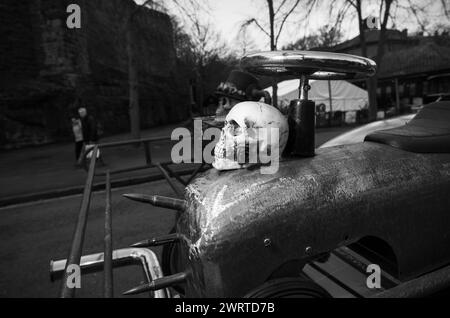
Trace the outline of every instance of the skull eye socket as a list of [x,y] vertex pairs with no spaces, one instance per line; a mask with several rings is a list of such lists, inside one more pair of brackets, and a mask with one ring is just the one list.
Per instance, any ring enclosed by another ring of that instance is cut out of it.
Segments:
[[243,133],[244,131],[238,124],[236,121],[232,120],[227,123],[233,128],[230,130],[231,135],[236,136],[237,136]]

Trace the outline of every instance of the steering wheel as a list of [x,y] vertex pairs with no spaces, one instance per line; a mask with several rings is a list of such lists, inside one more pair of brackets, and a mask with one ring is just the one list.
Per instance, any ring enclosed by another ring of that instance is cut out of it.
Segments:
[[273,77],[286,76],[292,76],[300,79],[299,92],[299,98],[290,102],[289,109],[290,129],[293,133],[289,133],[288,145],[285,149],[286,153],[297,155],[305,157],[315,156],[315,102],[308,99],[308,91],[312,88],[309,84],[309,80],[332,80],[355,79],[366,78],[375,75],[376,71],[376,63],[369,59],[352,55],[326,52],[308,51],[271,51],[248,55],[241,59],[241,68],[251,73],[258,75],[264,75]]
[[284,76],[288,75],[300,77],[302,76],[308,79],[325,80],[359,79],[374,76],[377,68],[375,62],[367,58],[346,54],[326,52],[308,51],[271,51],[252,54],[246,56],[242,58],[240,63],[242,68],[247,71],[258,75],[273,76]]

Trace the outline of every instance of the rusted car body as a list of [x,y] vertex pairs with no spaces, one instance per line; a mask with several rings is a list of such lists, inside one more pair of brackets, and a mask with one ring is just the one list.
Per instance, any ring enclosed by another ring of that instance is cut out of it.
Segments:
[[262,175],[257,171],[238,171],[221,174],[214,170],[204,173],[186,188],[188,207],[178,223],[178,231],[189,238],[183,249],[186,264],[193,273],[191,281],[186,284],[186,296],[219,297],[243,296],[251,290],[272,277],[286,264],[295,261],[299,269],[316,257],[369,236],[385,241],[394,251],[398,267],[395,273],[400,280],[407,280],[443,266],[450,262],[450,195],[450,154],[414,154],[376,143],[366,142],[361,144],[341,146],[317,150],[317,157],[300,160],[287,160],[282,162],[278,173],[274,175]]

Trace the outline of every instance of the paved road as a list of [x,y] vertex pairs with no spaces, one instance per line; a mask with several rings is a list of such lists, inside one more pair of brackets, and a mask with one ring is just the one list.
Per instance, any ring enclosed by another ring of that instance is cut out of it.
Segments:
[[[0,297],[56,297],[58,293],[60,282],[51,283],[49,277],[49,260],[63,259],[67,257],[81,199],[81,195],[43,202],[0,209]],[[130,244],[155,235],[166,234],[174,223],[174,212],[168,210],[151,207],[124,199],[120,194],[134,192],[173,196],[173,192],[164,181],[132,187],[113,190],[113,244],[114,248],[126,247]],[[84,254],[103,252],[104,193],[97,193],[93,195],[86,236]],[[121,291],[129,289],[133,284],[139,284],[143,279],[138,268],[115,269],[115,295],[119,295]],[[82,289],[76,296],[88,297],[101,296],[102,274],[89,274],[82,281]]]
[[[0,297],[54,297],[58,295],[60,282],[51,283],[49,277],[49,264],[50,260],[66,259],[69,248],[82,196],[72,196],[41,202],[0,208]],[[122,248],[146,238],[167,233],[173,225],[174,215],[172,211],[152,207],[122,199],[121,194],[133,192],[173,196],[173,192],[164,180],[147,184],[113,190],[113,240],[114,248]],[[84,254],[94,253],[103,251],[104,193],[99,192],[93,195],[86,236]],[[143,278],[137,268],[115,269],[115,296],[141,282]],[[83,277],[82,288],[77,295],[84,297],[102,296],[102,274],[90,274]],[[348,129],[336,128],[319,131],[317,135],[317,146]],[[133,156],[128,153],[123,156]],[[32,181],[39,183],[39,179]]]

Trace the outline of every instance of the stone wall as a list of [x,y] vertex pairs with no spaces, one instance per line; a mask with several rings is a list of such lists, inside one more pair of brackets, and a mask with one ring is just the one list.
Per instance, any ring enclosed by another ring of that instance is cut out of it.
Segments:
[[[94,114],[102,125],[106,134],[129,131],[128,102],[128,60],[126,51],[125,20],[137,8],[132,0],[1,0],[0,8],[0,148],[9,148],[71,139],[70,117],[75,113],[74,100],[79,96],[85,102],[90,113]],[[172,36],[172,28],[169,17],[162,13],[147,9],[139,9],[129,25],[133,32],[133,47],[139,72],[139,88],[142,128],[184,120],[188,115],[188,94],[187,79],[179,78]],[[68,29],[66,25],[67,16],[66,9],[70,3],[76,3],[81,7],[82,29]]]

